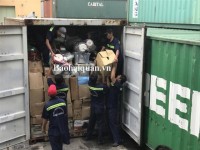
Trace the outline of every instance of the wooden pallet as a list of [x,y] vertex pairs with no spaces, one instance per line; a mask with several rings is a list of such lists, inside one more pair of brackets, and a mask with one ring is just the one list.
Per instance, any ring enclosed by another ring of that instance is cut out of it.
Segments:
[[29,141],[30,144],[34,144],[38,142],[44,142],[48,141],[48,135],[43,133],[42,130],[42,129],[41,125],[32,125],[31,128],[31,137]]

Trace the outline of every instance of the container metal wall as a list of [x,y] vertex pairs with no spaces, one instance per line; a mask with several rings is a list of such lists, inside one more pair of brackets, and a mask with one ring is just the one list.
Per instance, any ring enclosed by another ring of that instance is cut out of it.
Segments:
[[53,10],[54,14],[54,17],[59,18],[79,18],[90,19],[95,18],[102,19],[106,18],[107,19],[124,19],[127,17],[126,12],[126,0],[96,0],[98,1],[92,0],[59,0],[57,1],[53,0],[53,8],[57,10]]
[[28,82],[28,78],[27,45],[27,38],[26,33],[27,35],[26,27],[16,26],[9,27],[5,26],[0,26],[0,65],[1,73],[0,86],[1,84],[0,91],[0,149],[7,147],[29,140],[30,136],[29,108]]
[[[176,35],[176,30],[162,30],[152,30],[148,32],[148,39],[146,45],[146,52],[147,56],[146,69],[147,74],[146,77],[149,86],[146,89],[146,108],[145,114],[146,118],[145,127],[145,141],[149,147],[154,148],[159,145],[166,145],[170,147],[174,150],[200,150],[200,85],[200,32],[183,31],[179,30]],[[194,42],[191,38],[194,37]]]
[[129,0],[129,14],[128,19],[130,22],[151,23],[155,23],[176,24],[200,24],[200,0]]

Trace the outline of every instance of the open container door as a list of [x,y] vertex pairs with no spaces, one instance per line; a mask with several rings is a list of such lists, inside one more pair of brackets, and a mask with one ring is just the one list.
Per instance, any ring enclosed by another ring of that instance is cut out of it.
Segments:
[[0,134],[0,149],[7,147],[26,141],[30,138],[30,133],[29,112],[29,106],[28,83],[28,79],[27,44],[27,34],[26,27],[18,26],[0,26],[0,68],[1,72],[0,79]]
[[122,127],[140,146],[141,144],[141,135],[142,113],[142,98],[143,76],[143,68],[144,50],[145,28],[143,27],[137,27],[127,26],[125,27],[124,28],[123,34],[123,39],[124,67],[124,73],[127,77],[127,83],[124,89],[123,95],[122,114]]

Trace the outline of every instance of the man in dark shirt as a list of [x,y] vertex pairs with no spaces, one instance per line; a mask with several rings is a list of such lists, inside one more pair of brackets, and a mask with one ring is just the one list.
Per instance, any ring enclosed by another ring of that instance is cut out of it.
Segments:
[[117,72],[116,70],[116,75],[119,75],[123,73],[123,57],[121,49],[120,41],[115,37],[114,36],[113,30],[112,29],[108,29],[106,32],[106,35],[107,39],[106,43],[102,48],[102,50],[106,49],[110,49],[113,50],[113,51],[116,55],[115,61],[118,61]]
[[66,33],[67,32],[65,27],[61,27],[59,28],[55,27],[51,27],[48,31],[46,37],[46,45],[50,51],[52,56],[56,55],[55,54],[54,52],[55,52],[54,48],[55,48],[53,44],[54,40],[58,37],[61,37],[65,39]]
[[97,123],[98,129],[98,144],[103,144],[103,132],[104,122],[105,102],[104,97],[108,90],[107,86],[101,83],[97,83],[98,77],[98,75],[92,74],[89,79],[89,83],[88,84],[90,89],[91,97],[91,110],[89,122],[89,127],[88,125],[86,140],[90,140],[95,126],[95,123]]
[[67,127],[68,126],[67,121],[67,115],[66,104],[64,100],[57,97],[56,96],[57,93],[56,86],[52,84],[50,86],[48,90],[48,94],[51,98],[44,106],[42,115],[43,121],[42,128],[43,132],[47,130],[45,129],[48,121],[49,119],[49,129],[48,133],[49,139],[52,149],[53,150],[63,150],[63,143],[67,144],[71,143],[69,141]]
[[121,139],[119,131],[118,113],[119,110],[118,109],[119,97],[122,90],[122,86],[125,81],[126,83],[126,76],[124,75],[118,75],[116,78],[116,75],[117,63],[113,63],[111,74],[111,84],[109,92],[109,94],[107,102],[107,108],[108,112],[109,124],[112,134],[114,142],[113,147],[117,147],[121,142]]

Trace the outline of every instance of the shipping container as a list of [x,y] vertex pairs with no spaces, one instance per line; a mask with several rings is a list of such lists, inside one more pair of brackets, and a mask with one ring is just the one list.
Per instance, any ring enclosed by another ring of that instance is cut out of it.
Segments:
[[145,142],[149,147],[154,148],[159,144],[168,146],[175,150],[200,150],[200,143],[199,139],[200,131],[200,81],[199,74],[200,76],[200,32],[183,30],[149,29],[147,31],[146,55],[145,72],[146,72],[145,105],[145,123],[144,127],[145,133]]
[[53,0],[53,17],[56,18],[68,18],[87,19],[125,19],[127,16],[126,6],[127,0],[57,0],[59,1]]
[[[180,24],[181,25],[186,28],[186,27],[191,29],[191,27],[200,29],[200,1],[198,0],[129,0],[129,6],[128,4],[129,9],[128,14],[128,18],[129,22],[136,23],[144,23],[148,25],[155,26],[169,26],[177,28],[180,28]],[[171,25],[174,24],[173,26]]]
[[[6,19],[4,23],[16,26],[0,26],[0,39],[4,42],[0,42],[1,55],[0,60],[0,67],[3,68],[0,83],[5,86],[1,88],[0,106],[4,105],[0,112],[0,122],[1,126],[0,135],[1,139],[0,144],[0,148],[7,147],[26,140],[30,139],[29,116],[28,82],[27,53],[27,30],[48,27],[51,25],[64,25],[71,34],[82,34],[86,31],[97,30],[102,33],[108,28],[112,27],[116,32],[117,37],[122,37],[121,41],[123,46],[124,60],[124,71],[128,80],[124,89],[121,112],[122,120],[122,128],[141,146],[146,145],[150,148],[153,149],[159,145],[165,145],[170,147],[174,150],[198,150],[200,147],[199,137],[200,123],[200,113],[198,108],[200,107],[199,95],[200,91],[199,73],[200,63],[200,32],[196,31],[161,29],[153,29],[142,26],[125,26],[124,21],[120,20],[82,19]],[[11,108],[9,107],[11,99],[20,106]],[[17,130],[20,126],[24,130]],[[12,45],[8,43],[13,40]],[[11,132],[6,132],[8,128]],[[12,82],[11,85],[6,83]]]

